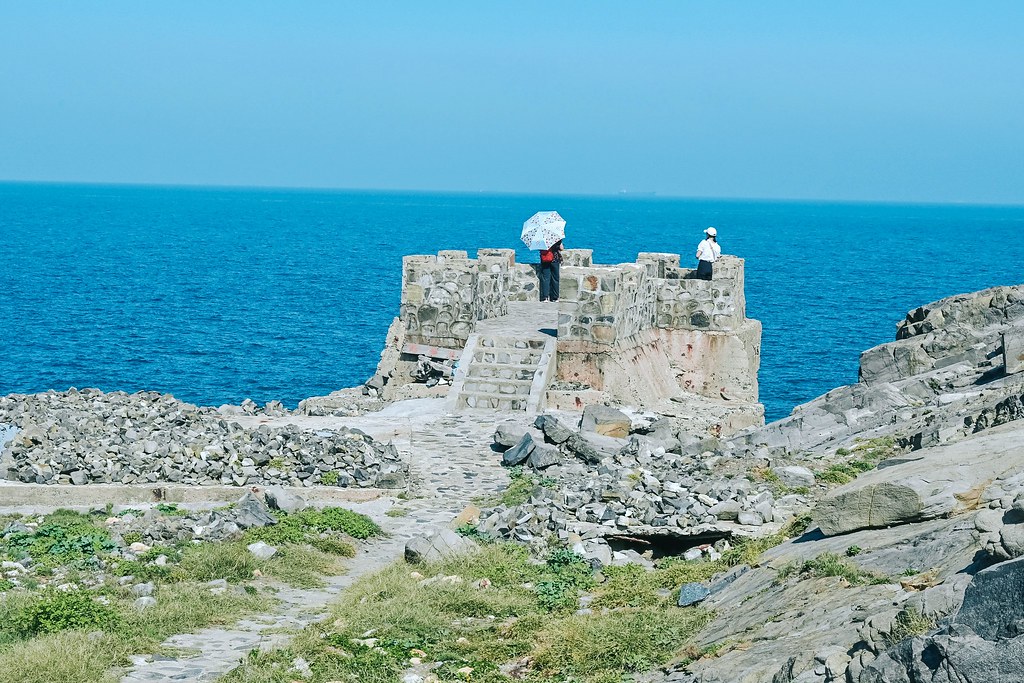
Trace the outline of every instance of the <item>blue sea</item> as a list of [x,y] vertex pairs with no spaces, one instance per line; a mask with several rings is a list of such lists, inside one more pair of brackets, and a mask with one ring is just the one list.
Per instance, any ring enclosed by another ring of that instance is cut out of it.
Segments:
[[948,295],[1024,281],[1024,207],[735,201],[623,196],[595,197],[27,184],[0,183],[0,394],[92,386],[107,390],[157,390],[202,405],[278,399],[293,408],[300,399],[360,383],[373,373],[388,324],[398,311],[402,255],[452,249],[518,247],[520,260],[536,259],[517,242],[521,223],[537,210],[557,210],[567,221],[567,247],[592,248],[597,263],[633,261],[639,251],[680,252],[687,262],[707,225],[716,226],[724,251],[746,258],[747,313],[764,325],[760,387],[769,420],[784,417],[794,406],[841,384],[856,382],[859,351],[894,338],[895,324],[909,309]]

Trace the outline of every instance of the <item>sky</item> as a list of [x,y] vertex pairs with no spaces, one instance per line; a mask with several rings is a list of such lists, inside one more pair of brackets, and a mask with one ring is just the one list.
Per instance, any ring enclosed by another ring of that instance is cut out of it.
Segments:
[[0,180],[582,194],[629,192],[691,197],[1023,204],[1024,200],[1024,2],[860,1],[690,2],[683,0],[628,2],[581,1],[237,2],[231,0],[156,2],[0,2]]

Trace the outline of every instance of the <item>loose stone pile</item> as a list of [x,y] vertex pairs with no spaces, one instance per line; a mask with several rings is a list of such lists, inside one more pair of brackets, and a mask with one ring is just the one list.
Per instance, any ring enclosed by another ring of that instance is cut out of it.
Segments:
[[[309,431],[292,426],[245,428],[213,408],[200,408],[163,394],[148,391],[134,394],[71,389],[67,391],[0,397],[0,424],[13,425],[18,431],[9,448],[13,464],[8,467],[8,478],[24,482],[44,484],[132,483],[169,482],[197,485],[273,485],[402,488],[407,484],[407,467],[392,444],[382,445],[360,431],[345,429]],[[274,413],[283,410],[278,406],[271,406]]]
[[[500,427],[494,436],[497,447],[507,448],[502,461],[509,466],[523,465],[543,472],[545,477],[526,503],[510,507],[499,506],[480,515],[479,531],[528,543],[554,536],[563,542],[575,543],[610,537],[675,536],[698,542],[738,535],[756,535],[773,531],[793,516],[793,509],[807,504],[803,495],[788,495],[776,501],[769,483],[715,473],[721,456],[681,446],[665,420],[645,426],[642,433],[630,433],[630,419],[616,410],[598,406],[585,411],[581,431],[571,428],[552,415],[542,416],[535,421],[543,436]],[[615,433],[628,435],[628,439],[608,435]],[[601,544],[585,543],[589,556],[591,547]],[[680,452],[667,452],[666,445]]]

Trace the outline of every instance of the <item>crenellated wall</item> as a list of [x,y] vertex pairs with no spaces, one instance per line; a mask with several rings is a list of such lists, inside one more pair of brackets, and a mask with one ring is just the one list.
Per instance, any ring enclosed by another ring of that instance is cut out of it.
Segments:
[[[568,249],[563,252],[557,334],[557,379],[612,393],[618,400],[642,403],[684,391],[717,399],[756,402],[761,330],[760,323],[745,317],[744,260],[726,254],[715,264],[713,280],[695,279],[695,270],[681,267],[678,253],[640,253],[635,263],[594,265],[592,250]],[[463,251],[441,251],[435,256],[407,256],[403,262],[403,283],[400,316],[406,342],[454,348],[464,348],[478,321],[506,315],[509,301],[529,302],[539,300],[538,264],[518,264],[512,249],[481,249],[473,260]]]

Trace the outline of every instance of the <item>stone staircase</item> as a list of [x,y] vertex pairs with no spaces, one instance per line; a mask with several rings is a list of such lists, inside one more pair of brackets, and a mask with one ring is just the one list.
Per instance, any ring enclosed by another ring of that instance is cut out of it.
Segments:
[[555,337],[513,337],[473,334],[468,340],[460,360],[449,396],[448,407],[451,411],[479,410],[521,411],[533,416],[543,410],[547,385],[554,375],[555,351]]

